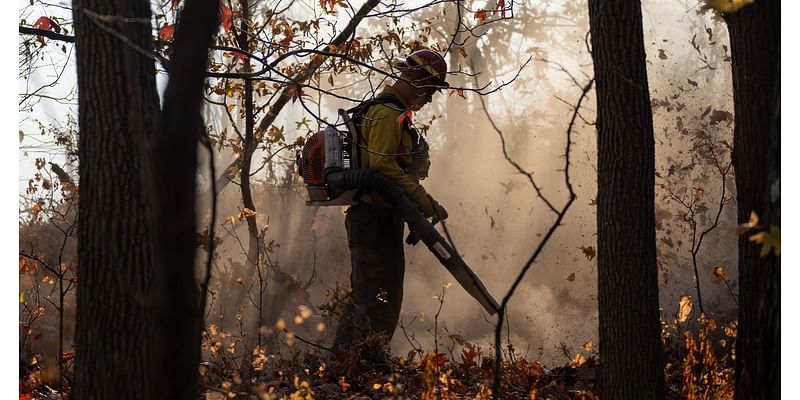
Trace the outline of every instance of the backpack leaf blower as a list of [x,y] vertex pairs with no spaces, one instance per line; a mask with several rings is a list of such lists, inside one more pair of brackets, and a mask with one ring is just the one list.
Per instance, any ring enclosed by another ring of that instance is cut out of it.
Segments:
[[330,124],[322,131],[316,133],[307,140],[297,160],[298,168],[307,188],[310,200],[305,203],[310,206],[345,205],[355,204],[354,195],[358,190],[366,190],[379,193],[399,211],[413,231],[467,292],[492,316],[500,310],[498,304],[477,276],[423,215],[398,185],[377,171],[358,168],[358,133],[348,113],[340,108],[339,113],[348,129],[344,134]]

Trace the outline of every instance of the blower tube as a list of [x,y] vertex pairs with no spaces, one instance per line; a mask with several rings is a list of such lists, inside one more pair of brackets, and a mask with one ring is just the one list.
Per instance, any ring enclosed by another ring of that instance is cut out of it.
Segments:
[[405,194],[401,188],[381,173],[373,170],[359,169],[352,169],[344,170],[334,167],[326,169],[326,181],[330,188],[339,193],[353,189],[362,189],[371,191],[381,194],[404,216],[411,230],[415,232],[430,250],[469,294],[476,299],[490,315],[497,314],[499,306],[480,280],[426,218],[421,213],[416,206]]

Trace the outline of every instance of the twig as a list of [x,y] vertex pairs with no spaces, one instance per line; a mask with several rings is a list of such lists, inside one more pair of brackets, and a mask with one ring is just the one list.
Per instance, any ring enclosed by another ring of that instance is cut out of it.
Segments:
[[293,332],[292,332],[285,328],[282,328],[283,332],[289,334],[293,335],[293,337],[304,343],[308,344],[309,345],[335,354],[335,351],[332,349],[309,340],[302,337]]
[[[692,228],[692,239],[691,254],[694,273],[694,277],[698,306],[702,314],[705,314],[702,299],[702,294],[700,284],[700,277],[697,258],[699,252],[704,238],[717,227],[724,207],[729,202],[726,198],[726,179],[732,166],[731,161],[724,169],[720,164],[719,160],[713,145],[709,145],[709,152],[719,172],[721,179],[721,191],[716,214],[714,219],[710,226],[701,232],[698,239],[697,234],[698,223],[696,216],[696,204],[703,197],[695,194],[690,202],[684,199],[686,195],[684,190],[684,195],[680,197],[675,193],[670,190],[670,197],[687,210],[684,220],[690,224]],[[729,285],[725,282],[730,292],[733,293]]]
[[543,238],[514,281],[511,287],[502,300],[498,313],[498,322],[495,328],[495,355],[496,361],[494,367],[493,398],[496,400],[499,399],[499,395],[501,379],[501,367],[502,359],[501,336],[505,312],[508,304],[515,291],[530,268],[561,223],[566,213],[576,198],[570,179],[569,172],[569,165],[571,146],[571,136],[575,121],[581,105],[591,89],[595,80],[593,77],[584,87],[575,107],[569,124],[566,133],[565,166],[564,170],[565,184],[569,193],[569,198],[560,211],[553,209],[557,216],[556,220],[552,224]]
[[[526,176],[540,199],[547,205],[550,210],[557,214],[560,213],[543,194],[540,187],[536,183],[531,173],[524,170],[521,165],[509,156],[505,140],[501,130],[497,126],[493,119],[489,113],[484,100],[482,96],[478,96],[485,114],[488,120],[500,139],[503,154],[508,163],[512,165],[519,173]],[[471,60],[470,62],[471,69],[473,68]],[[477,76],[475,79],[477,87]]]

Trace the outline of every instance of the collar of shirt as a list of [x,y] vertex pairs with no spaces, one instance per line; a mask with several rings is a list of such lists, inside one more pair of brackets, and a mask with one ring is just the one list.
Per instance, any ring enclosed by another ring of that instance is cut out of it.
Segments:
[[406,102],[397,90],[393,87],[389,85],[386,85],[381,92],[381,94],[388,94],[400,100],[400,101],[407,110],[408,106]]

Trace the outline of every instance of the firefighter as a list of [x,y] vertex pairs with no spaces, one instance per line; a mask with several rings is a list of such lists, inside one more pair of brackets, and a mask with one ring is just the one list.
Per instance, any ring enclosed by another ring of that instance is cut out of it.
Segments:
[[[417,111],[431,101],[434,94],[449,86],[445,79],[447,66],[443,57],[432,50],[418,50],[396,65],[400,73],[399,79],[384,88],[377,97],[353,109],[353,120],[360,135],[359,159],[361,167],[378,171],[396,183],[417,206],[424,216],[435,221],[447,219],[447,211],[429,195],[419,181],[427,177],[429,162],[427,141],[413,128],[408,111]],[[351,293],[339,322],[333,347],[340,350],[342,345],[349,347],[368,338],[374,339],[369,352],[381,360],[398,323],[403,294],[404,269],[403,218],[380,194],[365,191],[357,196],[358,203],[348,208],[345,222],[351,256]]]

